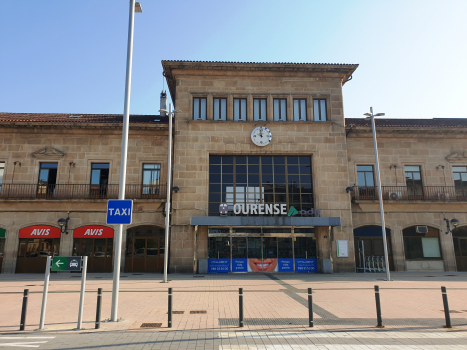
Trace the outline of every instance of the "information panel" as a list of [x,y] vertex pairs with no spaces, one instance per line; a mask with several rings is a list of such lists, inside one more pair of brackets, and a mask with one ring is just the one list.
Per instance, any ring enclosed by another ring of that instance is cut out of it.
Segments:
[[295,259],[295,272],[300,273],[316,273],[317,271],[317,259],[308,259],[299,258]]
[[229,273],[230,271],[230,259],[208,259],[208,273]]
[[247,268],[248,263],[248,259],[244,258],[233,258],[232,261],[232,272],[248,272],[248,266]]
[[284,259],[283,257],[282,259],[278,259],[278,271],[281,272],[293,272],[293,259],[289,258]]

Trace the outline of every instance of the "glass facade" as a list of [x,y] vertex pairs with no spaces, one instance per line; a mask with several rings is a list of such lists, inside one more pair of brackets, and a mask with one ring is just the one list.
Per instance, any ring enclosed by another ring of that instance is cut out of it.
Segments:
[[[310,210],[313,206],[313,197],[311,167],[311,156],[210,156],[209,181],[209,216],[219,216],[219,203],[228,203],[228,215],[234,215],[233,210],[234,204],[285,204],[299,210]],[[274,214],[263,214],[271,216]]]

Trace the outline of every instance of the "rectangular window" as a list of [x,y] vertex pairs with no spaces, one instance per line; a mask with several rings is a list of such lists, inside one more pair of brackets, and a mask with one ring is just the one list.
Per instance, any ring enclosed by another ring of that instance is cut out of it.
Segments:
[[55,191],[58,163],[40,163],[39,177],[38,182],[38,196],[53,196]]
[[1,188],[3,180],[4,172],[5,163],[4,162],[0,162],[0,191],[1,193]]
[[459,199],[463,197],[467,197],[467,167],[465,166],[454,166],[452,167],[453,171],[453,175],[455,187],[456,195]]
[[403,236],[404,244],[405,256],[407,260],[428,259],[441,259],[441,253],[439,239],[439,232],[436,228],[428,227],[428,233],[417,233],[416,226],[412,226],[403,230]]
[[286,121],[287,119],[287,111],[286,113],[287,107],[287,100],[285,99],[274,99],[273,102],[274,117],[274,121]]
[[307,110],[306,103],[306,99],[294,99],[294,121],[305,121],[307,120],[306,113],[306,108]]
[[[313,201],[311,167],[311,157],[307,156],[210,156],[209,175],[209,216],[219,216],[219,203],[227,203],[229,215],[233,215],[233,204],[285,204],[293,207],[297,210],[310,210],[313,206]],[[274,216],[274,213],[264,213],[268,216]]]
[[214,120],[221,120],[225,121],[226,120],[227,108],[227,99],[225,98],[214,98],[213,101],[213,112]]
[[107,191],[109,174],[109,163],[91,163],[91,178],[90,195],[98,197],[104,197],[107,195]]
[[237,121],[246,121],[247,119],[247,99],[245,98],[234,98],[233,100],[234,106],[233,110],[234,114],[234,120]]
[[147,195],[154,195],[152,194],[158,195],[160,188],[160,168],[161,168],[160,164],[143,164],[142,190],[142,194]]
[[206,120],[207,100],[206,98],[193,98],[193,119],[196,120]]
[[326,106],[326,100],[324,99],[314,99],[313,101],[313,105],[314,121],[326,121],[327,119]]
[[254,99],[254,121],[266,121],[267,117],[267,99]]
[[409,198],[414,200],[418,199],[422,199],[423,195],[423,187],[421,175],[421,166],[405,166],[405,173],[407,189],[407,194]]
[[373,166],[369,165],[365,165],[361,166],[362,165],[357,165],[357,169],[358,185],[360,187],[374,187],[374,179]]

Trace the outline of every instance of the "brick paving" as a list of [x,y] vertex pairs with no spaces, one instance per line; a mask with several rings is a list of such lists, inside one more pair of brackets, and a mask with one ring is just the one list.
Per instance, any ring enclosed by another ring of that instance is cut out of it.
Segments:
[[[3,342],[15,342],[4,337],[28,337],[55,336],[50,340],[33,339],[25,341],[47,341],[35,344],[43,348],[59,349],[66,342],[72,342],[66,348],[74,348],[73,339],[78,336],[81,349],[95,342],[100,343],[95,348],[109,348],[118,344],[127,348],[185,348],[182,340],[186,337],[190,349],[213,348],[217,350],[238,349],[369,349],[377,345],[385,349],[410,348],[449,348],[449,344],[467,348],[467,273],[393,273],[391,282],[384,281],[383,274],[273,274],[206,275],[201,277],[185,274],[169,274],[169,283],[163,284],[161,274],[122,274],[120,289],[119,317],[124,319],[120,322],[102,322],[100,330],[94,330],[97,288],[104,288],[102,319],[110,318],[112,278],[110,274],[87,274],[83,329],[76,332],[80,284],[79,274],[52,274],[50,279],[45,331],[35,332],[39,324],[43,284],[43,275],[0,275],[0,349]],[[30,290],[26,327],[26,332],[18,333],[23,291],[24,287]],[[444,314],[440,286],[447,287],[453,330],[444,329]],[[384,330],[377,330],[374,291],[374,284],[380,285]],[[173,328],[167,329],[167,287],[174,289],[173,310],[184,312],[173,316]],[[308,328],[307,291],[309,287],[313,288],[314,316],[314,329]],[[238,328],[238,287],[244,288],[244,328]],[[141,328],[141,323],[161,323],[161,328]],[[207,313],[190,313],[190,311],[204,311]]]

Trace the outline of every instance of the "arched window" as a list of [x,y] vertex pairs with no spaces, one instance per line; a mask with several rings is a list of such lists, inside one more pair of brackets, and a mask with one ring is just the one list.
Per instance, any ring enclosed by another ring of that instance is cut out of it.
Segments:
[[414,260],[425,259],[429,260],[438,259],[442,259],[439,238],[439,231],[438,229],[426,226],[412,226],[403,230],[403,235],[406,260]]

